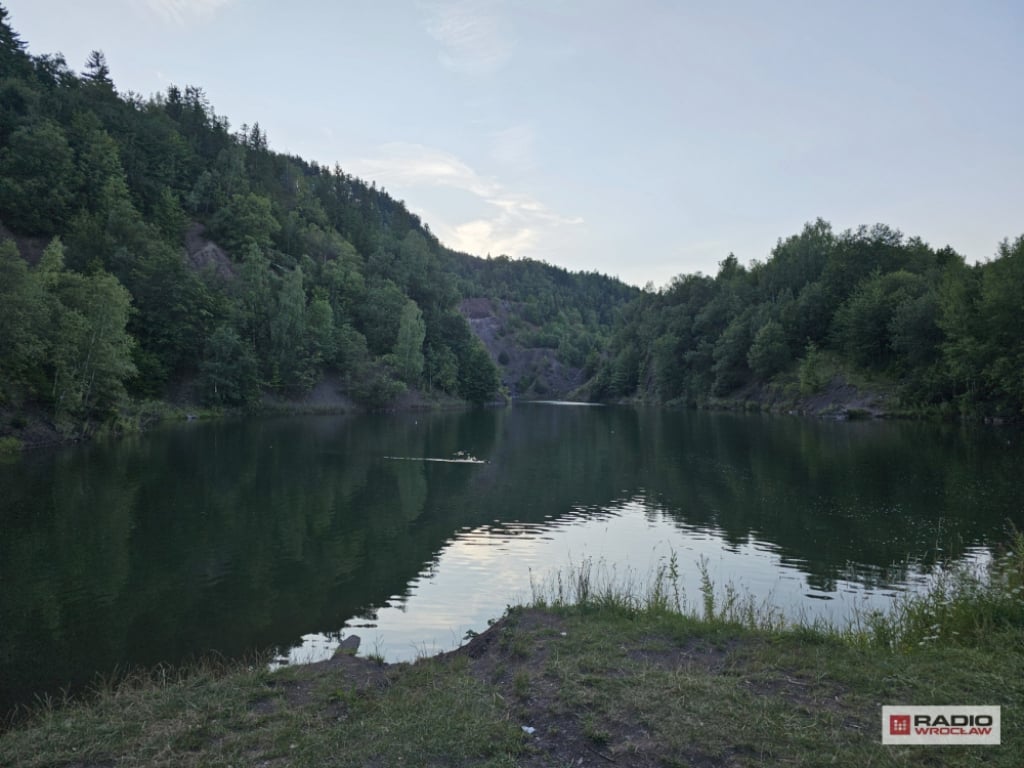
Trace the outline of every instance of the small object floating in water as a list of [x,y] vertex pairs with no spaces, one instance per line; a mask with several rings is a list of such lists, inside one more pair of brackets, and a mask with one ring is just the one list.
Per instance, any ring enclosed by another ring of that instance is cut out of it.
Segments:
[[818,600],[822,600],[826,601],[835,599],[831,596],[811,593],[806,593],[805,597]]
[[491,462],[479,459],[466,453],[464,457],[458,457],[457,453],[455,458],[425,457],[401,456],[384,456],[384,460],[413,461],[418,461],[442,463],[469,464],[487,464]]

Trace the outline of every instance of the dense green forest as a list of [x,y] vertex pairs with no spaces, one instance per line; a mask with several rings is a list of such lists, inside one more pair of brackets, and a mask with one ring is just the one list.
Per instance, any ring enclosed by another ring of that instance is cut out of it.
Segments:
[[383,190],[343,172],[272,151],[259,124],[235,129],[211,107],[201,89],[172,87],[150,99],[117,91],[103,53],[94,52],[79,75],[58,55],[30,56],[0,5],[0,361],[0,407],[41,409],[68,434],[114,418],[127,401],[161,400],[173,392],[210,406],[242,406],[258,402],[265,391],[291,396],[308,390],[333,372],[345,393],[364,408],[385,408],[407,388],[481,403],[497,396],[497,368],[458,310],[461,298],[484,295],[515,301],[524,343],[546,345],[581,367],[588,359],[594,368],[611,328],[614,310],[637,293],[616,280],[595,274],[573,274],[539,262],[481,259],[445,250],[420,219]]
[[661,291],[647,291],[623,312],[604,362],[591,385],[597,398],[641,397],[700,404],[719,398],[753,397],[772,389],[797,397],[814,394],[840,374],[882,385],[902,408],[1019,419],[1024,403],[1024,237],[1001,243],[994,259],[972,266],[949,247],[937,250],[882,224],[836,234],[826,221],[807,223],[801,233],[779,241],[767,261],[744,267],[732,256],[722,261],[717,276],[682,275]]
[[484,260],[461,254],[452,254],[453,266],[465,297],[479,296],[506,301],[513,306],[512,330],[521,347],[551,349],[562,363],[585,370],[588,378],[594,373],[607,346],[621,310],[641,294],[638,289],[596,272],[571,272],[532,260],[512,260],[505,256]]
[[170,399],[216,407],[242,407],[260,403],[266,393],[298,397],[326,378],[363,408],[388,408],[405,390],[481,403],[498,396],[500,355],[493,360],[458,309],[463,300],[480,296],[503,304],[516,345],[542,351],[583,372],[591,399],[702,403],[782,393],[794,398],[819,392],[839,376],[881,382],[905,408],[1019,419],[1024,405],[1024,237],[1001,244],[994,259],[974,266],[949,248],[935,249],[882,224],[837,234],[821,219],[777,244],[767,260],[745,266],[730,255],[715,277],[685,274],[661,290],[640,291],[597,273],[574,273],[535,261],[473,257],[444,248],[423,221],[384,191],[343,171],[273,151],[259,124],[232,129],[197,87],[172,88],[149,98],[117,91],[103,53],[94,52],[78,74],[60,55],[30,55],[0,5],[0,434],[17,429],[25,412],[42,413],[65,436],[124,419],[127,406]]

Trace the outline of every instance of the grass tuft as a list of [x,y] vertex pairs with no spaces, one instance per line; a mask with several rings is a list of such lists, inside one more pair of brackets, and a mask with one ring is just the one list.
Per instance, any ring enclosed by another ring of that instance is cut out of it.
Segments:
[[882,647],[906,650],[932,645],[963,647],[984,647],[995,641],[1007,631],[1024,631],[1024,533],[1012,528],[1009,541],[982,569],[966,564],[959,564],[941,570],[926,592],[902,597],[889,613],[875,612],[868,615],[860,639]]

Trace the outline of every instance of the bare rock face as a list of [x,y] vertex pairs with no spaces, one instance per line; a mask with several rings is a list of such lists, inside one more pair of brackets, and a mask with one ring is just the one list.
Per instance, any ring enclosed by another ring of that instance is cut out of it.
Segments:
[[521,332],[524,328],[528,330],[533,327],[519,316],[517,303],[487,298],[469,298],[460,303],[460,311],[467,320],[473,332],[482,342],[497,366],[502,384],[513,399],[563,399],[584,383],[582,370],[566,365],[557,359],[557,349],[525,346],[522,341],[528,334]]
[[220,279],[227,281],[234,279],[235,275],[234,266],[230,258],[224,250],[206,237],[206,231],[204,226],[197,222],[192,222],[187,229],[185,236],[185,244],[188,262],[191,267],[197,271],[209,270]]
[[335,657],[347,655],[351,655],[354,656],[358,651],[362,639],[357,635],[350,635],[341,642],[334,654]]

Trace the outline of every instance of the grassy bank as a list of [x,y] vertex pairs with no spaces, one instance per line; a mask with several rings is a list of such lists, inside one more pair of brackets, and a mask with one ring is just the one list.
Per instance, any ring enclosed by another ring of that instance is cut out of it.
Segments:
[[[455,652],[403,666],[350,657],[269,673],[261,663],[226,670],[206,667],[172,673],[163,671],[104,690],[90,703],[44,709],[0,738],[0,765],[25,766],[538,766],[975,765],[1018,766],[1024,749],[1024,607],[1024,539],[1019,534],[985,573],[951,572],[927,594],[904,602],[892,614],[867,616],[854,628],[789,627],[729,589],[717,592],[708,579],[696,605],[689,607],[675,587],[674,562],[636,589],[618,582],[602,582],[588,564],[536,590],[533,606],[517,608]],[[893,747],[880,745],[882,704],[1001,704],[1003,744],[997,747]]]

